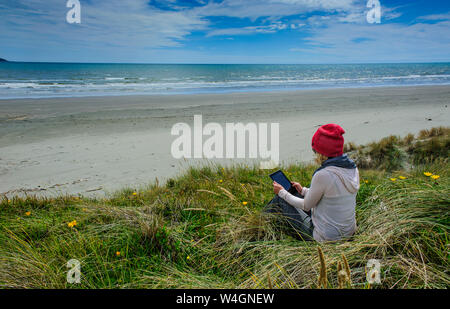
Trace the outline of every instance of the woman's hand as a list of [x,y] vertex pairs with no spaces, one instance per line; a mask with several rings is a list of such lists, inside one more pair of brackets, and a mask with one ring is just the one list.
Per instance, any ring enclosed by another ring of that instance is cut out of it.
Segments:
[[273,184],[273,189],[275,194],[277,194],[284,188],[281,185],[274,181]]
[[300,183],[296,182],[291,182],[292,185],[298,192],[299,193],[301,194],[302,192],[302,185],[301,187]]

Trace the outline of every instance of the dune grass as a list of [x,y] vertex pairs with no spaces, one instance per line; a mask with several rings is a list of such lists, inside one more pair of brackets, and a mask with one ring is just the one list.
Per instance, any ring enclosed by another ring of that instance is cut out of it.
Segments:
[[[4,288],[321,288],[448,288],[450,284],[448,248],[449,208],[450,204],[449,185],[450,170],[448,160],[440,158],[403,170],[361,169],[361,186],[357,198],[357,213],[358,231],[351,241],[322,243],[300,241],[261,210],[273,196],[271,182],[267,176],[270,171],[246,166],[225,167],[212,165],[200,168],[191,168],[182,176],[169,180],[164,184],[153,184],[143,190],[125,189],[109,197],[96,199],[70,196],[54,198],[0,198],[0,286]],[[290,165],[282,168],[290,178],[308,186],[316,165]],[[369,259],[378,259],[381,264],[381,285],[367,284],[365,267]],[[72,258],[81,262],[81,283],[72,285],[66,281],[67,263]]]
[[373,142],[366,145],[357,145],[353,143],[348,143],[344,146],[344,150],[355,160],[359,168],[389,170],[407,169],[414,165],[418,165],[433,161],[437,159],[446,158],[450,156],[450,127],[437,127],[426,130],[422,130],[417,135],[409,134],[403,137],[392,135],[384,138],[377,142]]

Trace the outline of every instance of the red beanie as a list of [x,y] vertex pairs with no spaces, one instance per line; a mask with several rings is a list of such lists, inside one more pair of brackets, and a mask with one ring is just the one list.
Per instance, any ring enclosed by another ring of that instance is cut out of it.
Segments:
[[345,132],[343,128],[336,124],[327,124],[322,126],[317,130],[312,139],[312,148],[319,153],[325,156],[330,157],[335,157],[343,155],[343,150],[344,140],[343,136],[342,136]]

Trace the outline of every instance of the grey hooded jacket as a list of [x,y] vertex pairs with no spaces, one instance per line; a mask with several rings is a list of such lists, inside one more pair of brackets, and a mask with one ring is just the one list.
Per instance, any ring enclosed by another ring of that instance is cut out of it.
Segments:
[[320,170],[313,176],[310,188],[303,187],[302,193],[304,199],[294,196],[285,190],[282,190],[277,194],[288,203],[297,209],[307,211],[312,210],[312,220],[314,227],[313,236],[316,241],[332,241],[353,235],[356,230],[355,208],[356,204],[356,195],[359,189],[359,173],[357,168],[349,169],[333,166],[329,166]]

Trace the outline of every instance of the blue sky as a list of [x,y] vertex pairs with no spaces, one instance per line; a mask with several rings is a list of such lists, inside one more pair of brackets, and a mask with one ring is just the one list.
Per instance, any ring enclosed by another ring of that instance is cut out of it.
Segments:
[[381,0],[382,15],[380,24],[369,24],[366,19],[368,0],[140,0],[81,0],[81,24],[70,24],[66,22],[67,0],[0,0],[0,57],[16,61],[102,62],[151,63],[341,63],[382,62],[450,62],[450,1],[424,0],[409,1]]

